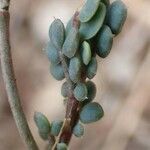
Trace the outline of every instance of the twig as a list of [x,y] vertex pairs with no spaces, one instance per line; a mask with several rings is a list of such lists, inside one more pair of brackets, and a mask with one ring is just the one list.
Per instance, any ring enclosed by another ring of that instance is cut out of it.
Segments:
[[[72,132],[75,125],[78,120],[79,109],[78,111],[79,102],[75,99],[73,92],[73,87],[74,87],[73,83],[70,79],[68,71],[68,67],[65,59],[63,53],[62,55],[62,51],[60,49],[59,54],[64,71],[65,77],[69,85],[68,101],[67,104],[66,113],[64,121],[61,129],[59,134],[53,147],[52,150],[56,150],[57,143],[62,142],[67,144],[68,145],[70,141],[72,136]],[[74,15],[73,22],[73,26],[78,29],[79,27],[78,13],[77,11]]]
[[24,113],[21,105],[20,98],[18,92],[16,81],[13,68],[11,53],[9,39],[9,17],[10,19],[9,12],[9,8],[10,0],[0,0],[0,51],[1,63],[2,73],[4,81],[6,87],[6,91],[8,96],[8,100],[10,105],[13,116],[17,126],[20,134],[23,140],[26,144],[29,150],[38,150],[37,144],[36,143],[32,135],[30,130]]

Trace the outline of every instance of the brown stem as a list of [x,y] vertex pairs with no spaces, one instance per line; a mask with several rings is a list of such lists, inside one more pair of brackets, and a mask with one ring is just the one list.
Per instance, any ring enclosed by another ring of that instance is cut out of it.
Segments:
[[60,138],[59,142],[63,142],[64,143],[69,144],[70,141],[72,136],[73,129],[75,125],[78,120],[78,109],[79,103],[75,98],[73,95],[72,98],[71,96],[67,104],[66,115],[65,117],[68,121],[66,126],[68,127],[64,129],[60,137]]
[[[70,86],[69,94],[68,99],[66,110],[66,113],[63,125],[60,132],[52,149],[52,150],[56,150],[57,149],[56,146],[57,148],[57,143],[62,142],[67,144],[68,145],[71,139],[73,131],[73,129],[76,124],[78,120],[79,110],[79,103],[74,96],[73,91],[73,84],[71,80],[70,79],[68,71],[68,67],[63,55],[61,51],[60,52],[60,57],[62,65],[64,70],[65,76],[67,81]],[[76,28],[79,29],[80,23],[78,19],[79,12],[77,12],[74,14],[73,23],[72,25]]]
[[32,135],[30,130],[24,113],[21,105],[20,98],[18,92],[16,81],[13,68],[11,52],[9,40],[9,17],[10,19],[9,10],[9,5],[10,1],[8,0],[0,0],[0,53],[1,63],[2,73],[4,81],[6,87],[6,91],[8,96],[8,100],[11,108],[12,113],[22,139],[26,144],[29,150],[38,150],[37,144],[36,143]]
[[77,122],[78,121],[79,109],[78,110],[79,103],[72,94],[72,97],[69,98],[68,101],[67,105],[66,114],[62,127],[59,134],[53,147],[52,150],[56,150],[57,148],[56,149],[57,143],[58,143],[62,142],[67,144],[68,145],[71,139],[73,131],[73,129]]

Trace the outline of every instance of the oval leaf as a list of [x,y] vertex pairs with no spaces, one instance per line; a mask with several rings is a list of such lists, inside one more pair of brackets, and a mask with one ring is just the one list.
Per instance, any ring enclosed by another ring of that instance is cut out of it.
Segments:
[[53,121],[51,124],[51,134],[55,136],[58,136],[59,133],[63,123],[63,121]]
[[81,10],[79,16],[80,21],[83,22],[87,22],[88,21],[93,17],[97,10],[99,6],[100,0],[87,0],[87,1]]
[[69,69],[69,75],[71,80],[75,83],[79,81],[80,80],[81,70],[81,61],[79,57],[74,57],[70,60]]
[[85,84],[83,83],[78,83],[75,88],[74,90],[74,94],[75,98],[79,101],[85,101],[83,100],[87,99],[87,88]]
[[67,145],[64,143],[58,143],[57,146],[57,150],[67,150]]
[[93,103],[89,103],[83,107],[80,113],[80,119],[82,123],[86,124],[95,122],[99,120],[103,117],[104,113],[102,108],[98,103],[94,102]]
[[41,138],[45,141],[46,140],[48,140],[48,135],[49,134],[45,133],[39,131],[39,134]]
[[67,37],[69,33],[73,26],[73,16],[68,22],[66,26],[66,28],[65,33]]
[[62,48],[63,42],[64,44],[65,34],[65,29],[63,24],[60,19],[55,19],[52,23],[49,30],[49,36],[51,41],[54,45],[55,46],[57,47],[55,48]]
[[88,65],[91,59],[91,54],[92,56],[91,52],[91,48],[89,43],[85,41],[82,43],[82,46],[81,52],[83,63],[86,65]]
[[96,38],[97,40],[97,47],[96,51],[99,56],[103,58],[107,57],[110,52],[111,48],[112,48],[113,40],[113,35],[110,28],[108,26],[104,25],[98,34]]
[[55,65],[51,64],[50,69],[50,71],[52,75],[55,79],[59,81],[64,79],[65,77],[63,69],[64,68],[60,65],[62,64]]
[[77,29],[73,27],[70,31],[68,35],[67,36],[62,49],[63,54],[69,58],[72,58],[75,54],[78,49],[79,43],[80,37],[79,39],[79,34],[78,29]]
[[86,73],[88,78],[91,79],[96,75],[97,69],[97,62],[96,57],[92,57],[92,58],[88,66],[87,67]]
[[120,0],[117,0],[115,1],[109,6],[107,16],[107,23],[108,25],[111,29],[114,34],[117,35],[121,32],[123,26],[127,17],[127,9],[124,3]]
[[57,49],[55,47],[51,42],[52,41],[49,41],[46,49],[46,53],[50,62],[53,64],[59,64],[60,62],[59,54]]
[[79,137],[83,136],[84,132],[84,128],[82,124],[78,122],[75,126],[73,130],[73,134],[77,137]]
[[82,23],[81,24],[79,31],[81,35],[81,38],[84,39],[90,39],[95,36],[102,26],[106,15],[106,6],[102,3],[100,3],[99,7],[96,13],[92,19],[88,22]]
[[50,124],[47,118],[46,117],[46,116],[39,112],[35,112],[34,116],[34,120],[40,133],[42,133],[49,134],[50,130]]

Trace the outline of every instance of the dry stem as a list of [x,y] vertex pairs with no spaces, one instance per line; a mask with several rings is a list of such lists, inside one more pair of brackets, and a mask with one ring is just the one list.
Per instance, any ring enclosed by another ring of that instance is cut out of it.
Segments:
[[8,100],[11,108],[12,113],[22,139],[26,144],[29,150],[38,150],[38,148],[36,143],[32,135],[30,130],[24,113],[21,105],[20,98],[18,92],[16,81],[15,77],[14,72],[12,61],[10,45],[9,40],[9,19],[10,17],[9,12],[9,8],[10,0],[0,0],[0,53],[1,63],[2,73],[4,81],[6,87],[6,91],[8,96]]

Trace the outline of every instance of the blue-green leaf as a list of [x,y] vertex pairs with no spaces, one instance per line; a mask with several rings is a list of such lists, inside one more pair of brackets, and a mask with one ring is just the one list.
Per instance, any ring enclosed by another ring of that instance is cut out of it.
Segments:
[[64,44],[65,34],[65,29],[63,24],[60,19],[55,19],[52,23],[49,30],[49,36],[51,41],[54,45],[56,48],[62,48],[63,42]]
[[67,82],[64,82],[61,88],[61,93],[63,97],[67,97],[69,92],[69,86]]
[[52,64],[59,64],[60,62],[59,53],[55,46],[53,45],[51,41],[49,41],[47,45],[46,52],[47,55],[49,60]]
[[96,75],[97,69],[97,62],[96,57],[92,57],[91,61],[90,62],[87,67],[86,73],[88,78],[91,79]]
[[57,146],[57,150],[67,150],[67,145],[64,143],[58,143]]
[[97,47],[96,51],[99,56],[103,58],[107,57],[110,52],[111,48],[112,48],[113,40],[113,35],[110,28],[108,26],[104,25],[98,34],[96,38],[97,42]]
[[80,21],[83,22],[87,22],[88,21],[93,17],[97,10],[99,6],[100,0],[87,0],[87,1],[81,10],[79,16]]
[[120,0],[117,0],[115,1],[109,6],[107,16],[107,23],[108,25],[111,29],[114,34],[117,35],[121,32],[123,26],[127,17],[127,9],[124,3]]
[[61,64],[55,65],[51,64],[50,69],[50,71],[52,75],[55,79],[59,81],[64,79],[65,77],[62,65]]
[[91,48],[89,43],[85,41],[82,43],[81,53],[83,62],[85,65],[88,65],[91,59],[91,54],[92,56],[91,52]]
[[100,3],[99,7],[96,13],[93,18],[89,21],[84,23],[81,23],[79,31],[81,35],[81,38],[84,39],[90,39],[95,36],[102,26],[106,15],[106,6],[102,3]]
[[75,126],[73,130],[73,134],[77,137],[79,137],[83,136],[84,132],[84,128],[82,124],[78,122]]
[[75,98],[79,101],[85,101],[83,100],[87,99],[87,88],[85,84],[83,83],[78,83],[75,88],[74,90],[74,94]]
[[72,58],[71,58],[69,66],[69,75],[71,80],[75,83],[79,81],[80,80],[81,70],[81,61],[79,57],[74,57]]
[[80,119],[82,123],[86,124],[95,122],[99,120],[103,117],[104,113],[103,109],[102,108],[98,103],[94,102],[93,103],[89,103],[85,105],[82,109],[80,113]]
[[59,133],[63,123],[63,121],[53,121],[51,124],[51,134],[55,136],[58,136]]
[[79,35],[78,29],[77,29],[73,27],[72,28],[71,30],[70,30],[68,35],[67,36],[62,49],[63,54],[69,58],[72,58],[75,54],[78,49],[79,43],[80,38]]
[[39,112],[35,112],[34,116],[34,120],[40,133],[42,133],[49,134],[50,130],[50,124],[47,118],[46,117],[46,116]]

